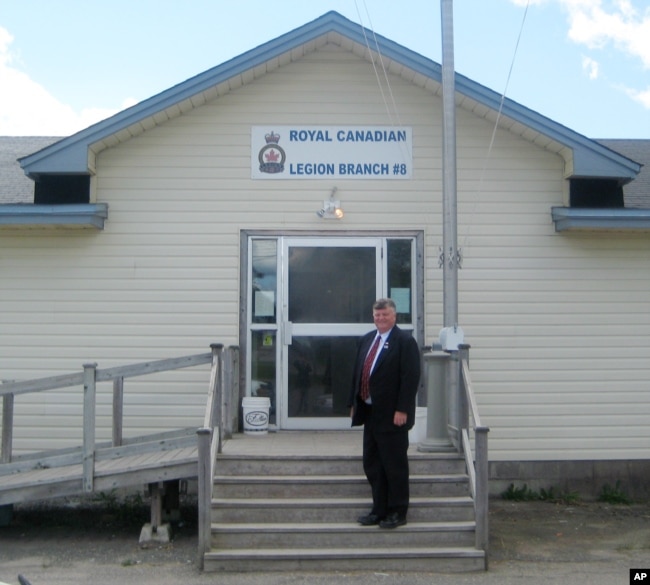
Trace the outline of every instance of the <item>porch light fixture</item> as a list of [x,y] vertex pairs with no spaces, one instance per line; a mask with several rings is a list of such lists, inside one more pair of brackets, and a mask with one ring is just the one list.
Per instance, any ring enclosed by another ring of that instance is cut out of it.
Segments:
[[340,205],[340,200],[335,200],[334,196],[337,191],[337,187],[333,187],[329,200],[324,200],[322,208],[318,211],[316,213],[320,218],[325,219],[343,219],[344,213]]

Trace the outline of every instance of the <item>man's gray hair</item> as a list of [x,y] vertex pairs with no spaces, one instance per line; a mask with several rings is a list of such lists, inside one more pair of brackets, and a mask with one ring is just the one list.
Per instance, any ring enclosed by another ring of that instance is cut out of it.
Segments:
[[380,298],[375,301],[373,305],[373,310],[379,310],[389,308],[396,312],[396,305],[394,301],[389,298]]

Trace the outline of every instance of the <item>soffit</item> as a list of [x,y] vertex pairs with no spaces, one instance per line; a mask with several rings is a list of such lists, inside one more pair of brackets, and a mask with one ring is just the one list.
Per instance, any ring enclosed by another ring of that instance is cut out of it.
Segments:
[[[103,150],[128,140],[158,125],[165,123],[207,103],[254,82],[265,75],[282,67],[300,60],[305,56],[318,50],[323,49],[329,44],[344,49],[402,79],[437,96],[442,97],[442,85],[440,81],[413,69],[364,45],[335,32],[330,32],[285,52],[251,68],[240,72],[216,84],[136,122],[90,145],[89,149],[95,156]],[[546,135],[494,110],[475,99],[456,91],[456,106],[494,124],[498,121],[499,127],[520,136],[542,148],[561,155],[567,161],[571,159],[572,150]]]

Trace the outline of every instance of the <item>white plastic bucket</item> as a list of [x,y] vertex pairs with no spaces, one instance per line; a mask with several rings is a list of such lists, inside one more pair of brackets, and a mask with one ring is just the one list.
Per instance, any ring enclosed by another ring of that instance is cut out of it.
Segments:
[[245,397],[242,399],[243,419],[243,424],[244,434],[259,436],[268,434],[270,403],[269,397]]
[[415,421],[413,426],[409,433],[409,443],[412,444],[420,443],[426,439],[427,431],[427,407],[416,407]]

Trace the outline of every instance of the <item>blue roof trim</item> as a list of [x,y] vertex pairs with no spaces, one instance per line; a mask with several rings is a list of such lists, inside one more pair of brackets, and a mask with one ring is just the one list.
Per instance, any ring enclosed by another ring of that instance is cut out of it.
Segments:
[[0,206],[0,226],[30,226],[37,225],[41,226],[50,225],[88,227],[104,229],[104,223],[108,216],[108,205],[105,203],[95,204],[49,205],[16,204]]
[[[127,127],[229,79],[330,32],[335,32],[361,45],[366,45],[366,38],[371,40],[371,47],[379,50],[382,55],[440,83],[442,78],[442,70],[439,64],[349,20],[333,10],[317,19],[175,86],[111,117],[20,160],[22,167],[28,176],[35,177],[42,173],[88,173],[88,146]],[[625,182],[633,179],[641,169],[639,164],[509,99],[505,99],[502,106],[502,114],[574,150],[574,176],[618,178]],[[456,91],[496,111],[501,107],[501,95],[457,73],[455,77]]]
[[584,208],[552,207],[552,216],[556,232],[575,230],[650,230],[650,209],[596,209]]

